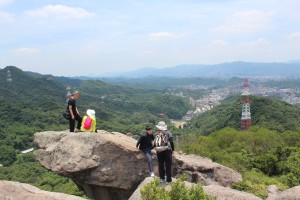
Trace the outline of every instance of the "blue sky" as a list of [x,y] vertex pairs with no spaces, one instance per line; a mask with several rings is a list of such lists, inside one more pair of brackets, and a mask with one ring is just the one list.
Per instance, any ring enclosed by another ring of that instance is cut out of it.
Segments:
[[139,0],[106,0],[60,0],[0,0],[0,68],[12,65],[27,71],[37,72],[43,74],[51,74],[61,76],[99,75],[110,72],[128,71],[146,67],[164,68],[184,64],[215,64],[234,61],[267,62],[284,62],[300,59],[300,0]]

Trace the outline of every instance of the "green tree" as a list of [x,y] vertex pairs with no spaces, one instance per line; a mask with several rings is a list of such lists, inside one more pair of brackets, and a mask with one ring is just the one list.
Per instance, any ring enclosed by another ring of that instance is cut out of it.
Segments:
[[144,186],[140,189],[141,196],[143,200],[196,200],[194,199],[201,200],[213,200],[216,198],[208,196],[204,193],[204,192],[201,184],[194,184],[193,186],[189,187],[185,186],[185,183],[183,182],[184,176],[181,176],[180,178],[173,182],[172,181],[170,190],[166,190],[164,185],[160,184],[158,178],[154,178],[154,180]]
[[0,163],[5,166],[8,166],[12,164],[16,159],[16,154],[15,150],[12,146],[2,145],[4,146],[0,146]]

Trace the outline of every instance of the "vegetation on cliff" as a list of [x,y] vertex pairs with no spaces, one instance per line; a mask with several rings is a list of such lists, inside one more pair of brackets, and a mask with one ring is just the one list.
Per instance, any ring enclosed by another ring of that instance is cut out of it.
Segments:
[[243,175],[243,181],[235,185],[234,188],[252,193],[263,198],[267,196],[266,186],[273,184],[283,189],[299,185],[300,183],[300,173],[299,169],[300,161],[300,129],[293,131],[287,131],[283,133],[279,133],[259,127],[252,127],[252,129],[248,132],[239,131],[232,128],[225,128],[219,131],[213,133],[208,136],[204,136],[199,134],[192,134],[185,137],[185,142],[181,148],[185,153],[191,154],[191,153],[210,158],[215,162],[219,163],[236,170]]
[[140,191],[142,199],[145,200],[183,200],[181,199],[190,200],[213,200],[216,198],[207,196],[204,191],[201,184],[199,183],[195,184],[189,188],[187,187],[183,181],[185,176],[181,176],[181,177],[171,183],[171,185],[170,190],[166,190],[166,188],[159,183],[159,179],[155,178],[154,180],[142,187]]

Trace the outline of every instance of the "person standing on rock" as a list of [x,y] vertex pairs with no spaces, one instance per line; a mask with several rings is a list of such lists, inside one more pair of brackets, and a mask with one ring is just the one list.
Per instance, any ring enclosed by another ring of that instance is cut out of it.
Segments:
[[149,125],[147,125],[146,128],[146,133],[143,134],[139,139],[136,145],[136,148],[140,150],[142,150],[146,157],[151,177],[155,176],[153,170],[153,166],[152,155],[151,150],[155,147],[153,147],[152,143],[154,139],[154,137],[152,133],[152,127]]
[[[74,91],[71,96],[69,100],[68,99],[68,103],[67,107],[70,113],[70,117],[69,122],[70,132],[79,132],[80,130],[81,125],[82,121],[82,117],[81,117],[76,105],[76,101],[79,97],[79,93],[78,91]],[[75,119],[77,122],[77,129],[75,129]]]
[[87,115],[84,116],[82,120],[82,122],[81,129],[79,129],[83,132],[97,132],[96,127],[96,123],[95,110],[89,109],[87,111]]
[[[165,174],[166,176],[166,180],[169,185],[172,181],[171,171],[172,167],[172,156],[174,149],[173,137],[171,132],[167,129],[167,126],[164,121],[160,121],[156,126],[158,130],[155,135],[155,140],[154,144],[157,151],[157,155],[159,167],[159,171],[160,181],[161,183],[165,182]],[[159,140],[161,141],[166,140],[166,142],[164,146],[159,146],[155,143],[158,143],[157,139],[159,135],[161,135]]]

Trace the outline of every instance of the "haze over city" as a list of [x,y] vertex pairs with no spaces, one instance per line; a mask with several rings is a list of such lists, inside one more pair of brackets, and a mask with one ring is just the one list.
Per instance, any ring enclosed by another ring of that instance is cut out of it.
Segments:
[[145,1],[145,0],[112,1],[46,0],[42,1],[34,0],[0,0],[0,69],[12,64],[23,70],[47,74],[70,76],[99,75],[110,72],[134,70],[145,67],[152,67],[163,68],[183,64],[215,64],[236,61],[261,62],[287,62],[300,59],[300,28],[299,24],[300,16],[300,0],[266,0],[262,1],[254,0],[242,0],[214,1],[206,0],[202,1],[188,0]]

